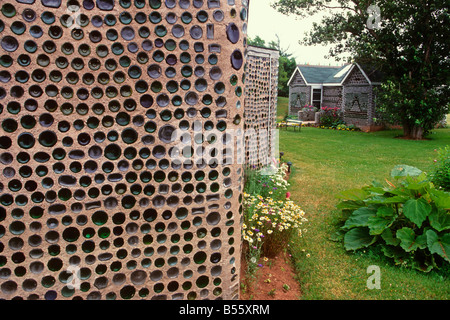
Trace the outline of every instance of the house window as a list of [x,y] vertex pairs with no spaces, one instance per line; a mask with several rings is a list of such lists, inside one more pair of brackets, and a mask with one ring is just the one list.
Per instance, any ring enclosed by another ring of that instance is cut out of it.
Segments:
[[312,105],[315,107],[319,109],[321,108],[322,96],[322,89],[313,89],[312,98]]

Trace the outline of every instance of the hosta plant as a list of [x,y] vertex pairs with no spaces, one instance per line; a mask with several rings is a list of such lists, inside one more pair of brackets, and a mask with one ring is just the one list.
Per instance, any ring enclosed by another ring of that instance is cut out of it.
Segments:
[[386,180],[387,186],[376,182],[362,188],[344,191],[339,194],[340,202],[337,206],[348,215],[347,219],[341,229],[345,249],[349,251],[357,250],[371,246],[380,245],[383,253],[388,257],[394,259],[395,263],[415,268],[422,271],[428,272],[437,267],[450,263],[450,193],[437,189],[424,172],[416,168],[404,165],[394,167],[391,173],[392,181]]

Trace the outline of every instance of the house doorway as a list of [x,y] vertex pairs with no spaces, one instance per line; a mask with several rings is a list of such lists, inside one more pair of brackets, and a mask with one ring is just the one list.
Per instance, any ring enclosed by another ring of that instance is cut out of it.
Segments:
[[318,109],[322,108],[321,107],[322,99],[322,89],[320,88],[318,89],[313,89],[312,96],[312,105]]

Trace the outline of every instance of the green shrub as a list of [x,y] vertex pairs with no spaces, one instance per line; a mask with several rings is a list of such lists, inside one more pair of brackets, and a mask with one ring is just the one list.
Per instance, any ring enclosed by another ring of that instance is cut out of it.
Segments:
[[352,251],[375,245],[380,245],[383,253],[388,257],[394,259],[395,263],[408,266],[426,272],[450,262],[450,193],[437,189],[424,173],[418,169],[404,165],[394,167],[391,174],[395,182],[388,182],[388,187],[376,182],[359,189],[348,190],[339,194],[340,202],[337,207],[349,215],[341,229],[345,250]]
[[436,167],[435,168],[431,175],[433,183],[438,187],[440,187],[446,191],[450,191],[450,148],[448,145],[447,147],[436,150],[438,156],[435,162]]
[[290,120],[288,119],[293,120],[298,120],[298,116],[296,115],[285,115],[284,120],[285,121]]
[[245,180],[244,191],[249,194],[255,195],[259,195],[265,198],[269,197],[276,200],[285,200],[289,184],[286,179],[287,165],[283,163],[275,168],[268,167],[257,170],[249,168],[245,173]]
[[319,125],[325,127],[335,128],[339,125],[341,124],[345,124],[345,123],[342,118],[342,112],[339,108],[335,107],[331,108],[332,107],[322,107],[319,121]]

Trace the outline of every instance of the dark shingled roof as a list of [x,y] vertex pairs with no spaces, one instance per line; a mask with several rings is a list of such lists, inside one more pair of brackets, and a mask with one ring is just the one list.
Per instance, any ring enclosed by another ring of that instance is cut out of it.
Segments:
[[[348,70],[340,74],[338,73],[350,65],[346,65],[339,67],[333,67],[302,65],[297,66],[300,70],[303,76],[308,83],[318,83],[322,84],[329,83],[340,83],[347,74]],[[338,78],[335,76],[339,74]]]

